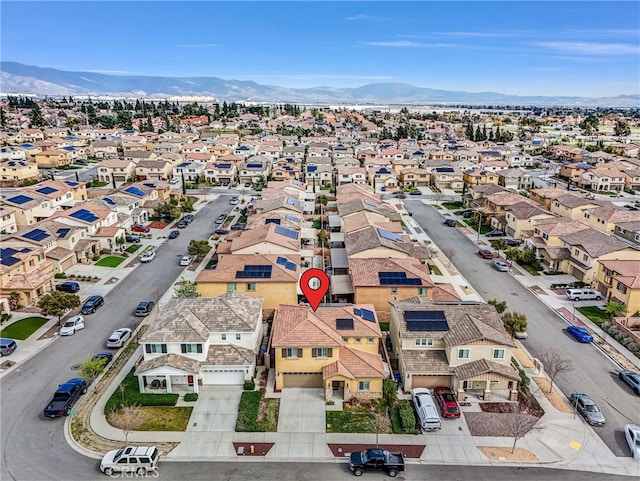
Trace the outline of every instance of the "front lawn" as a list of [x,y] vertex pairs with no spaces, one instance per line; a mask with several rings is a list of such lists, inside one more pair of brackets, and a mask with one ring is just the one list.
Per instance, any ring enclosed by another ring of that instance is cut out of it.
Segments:
[[326,411],[326,432],[331,433],[392,433],[390,418],[387,413],[387,404],[382,400],[364,400],[360,401],[354,400],[343,404],[343,411]]
[[41,317],[30,317],[17,321],[6,327],[0,331],[0,336],[4,338],[8,338],[20,340],[25,340],[48,321],[48,319]]
[[277,429],[277,425],[279,406],[279,399],[272,398],[264,399],[262,391],[243,391],[238,409],[238,416],[235,428],[236,432],[275,432]]
[[[134,431],[186,431],[193,407],[138,407],[140,414],[140,425],[135,427]],[[115,414],[109,414],[107,417],[109,424],[117,428],[121,428],[122,419],[118,419],[117,413]]]
[[134,253],[141,247],[137,244],[133,244],[131,245],[124,250],[129,253]]
[[111,396],[105,405],[104,413],[107,414],[114,410],[119,409],[122,404],[137,404],[141,406],[175,406],[180,395],[173,393],[162,393],[157,394],[147,393],[140,393],[138,386],[138,379],[134,374],[134,368],[127,375],[120,385],[125,389],[118,387]]
[[96,266],[107,267],[116,267],[122,263],[125,259],[126,258],[120,257],[112,256],[108,256],[101,259],[95,264]]
[[443,202],[442,205],[449,210],[456,210],[461,208],[462,207],[462,203],[460,202]]
[[604,323],[610,321],[605,311],[596,306],[586,306],[584,307],[576,307],[577,310],[588,318],[593,322],[599,326]]

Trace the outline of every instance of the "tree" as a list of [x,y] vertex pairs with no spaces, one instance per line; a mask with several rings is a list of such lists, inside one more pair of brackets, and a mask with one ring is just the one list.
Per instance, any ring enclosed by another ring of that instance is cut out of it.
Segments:
[[196,259],[200,259],[204,257],[212,248],[209,244],[207,240],[191,240],[188,247],[188,254],[196,257]]
[[162,218],[170,221],[176,219],[180,217],[182,213],[181,207],[171,202],[164,202],[155,209],[155,213]]
[[540,355],[540,361],[542,362],[544,370],[546,371],[550,379],[550,383],[549,392],[552,392],[554,381],[557,375],[563,373],[568,372],[574,369],[572,361],[565,357],[562,351],[557,347],[552,347],[543,350]]
[[513,443],[511,453],[514,453],[517,441],[533,429],[534,429],[539,420],[539,418],[524,411],[519,402],[515,403],[510,403],[505,406],[502,413],[499,418],[503,426],[513,438]]
[[178,286],[174,288],[175,297],[182,298],[196,298],[201,296],[197,289],[197,285],[195,282],[181,278],[181,282]]
[[452,247],[448,247],[448,248],[443,249],[443,252],[448,259],[448,264],[450,267],[451,263],[451,259],[455,256],[456,252],[456,249]]
[[492,247],[498,251],[498,256],[502,250],[503,252],[507,247],[506,241],[503,239],[498,239],[491,241],[491,243]]
[[38,303],[38,307],[42,309],[42,314],[46,316],[54,316],[58,317],[58,323],[61,324],[62,316],[69,310],[80,306],[80,299],[78,295],[57,291],[52,291],[51,293],[43,296]]
[[516,332],[525,332],[527,329],[527,318],[524,314],[517,312],[505,312],[502,316],[503,324],[504,322],[505,329],[511,336],[513,338]]
[[30,127],[41,127],[46,125],[46,122],[44,118],[38,105],[36,105],[29,113]]
[[625,120],[622,119],[618,119],[614,127],[614,135],[618,137],[630,136],[631,130],[628,124]]
[[505,301],[499,301],[496,299],[491,299],[487,301],[487,303],[494,306],[499,314],[501,314],[506,311],[507,307],[507,302]]
[[93,359],[93,358],[83,362],[79,366],[79,370],[82,377],[89,379],[93,381],[104,371],[107,363],[107,359],[103,358]]
[[20,303],[21,297],[18,291],[11,291],[9,295],[9,306],[12,311],[20,308]]
[[193,212],[194,210],[193,206],[196,200],[197,199],[195,199],[191,197],[188,197],[181,201],[181,205],[180,205],[183,212]]
[[599,124],[599,120],[597,116],[592,113],[579,123],[579,127],[583,130],[584,135],[592,135],[593,133],[598,131]]
[[617,302],[618,301],[609,300],[605,306],[605,311],[610,322],[618,314],[624,314],[628,308],[625,304]]
[[125,436],[125,445],[128,445],[128,435],[142,426],[149,418],[149,414],[142,410],[140,406],[134,403],[135,404],[121,404],[120,408],[111,410],[107,416],[109,423],[116,427],[120,428]]

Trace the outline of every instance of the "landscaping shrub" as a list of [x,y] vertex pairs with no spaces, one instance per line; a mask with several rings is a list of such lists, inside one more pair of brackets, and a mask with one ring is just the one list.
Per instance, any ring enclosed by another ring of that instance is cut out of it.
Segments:
[[138,379],[134,375],[134,369],[132,369],[121,383],[124,387],[124,390],[117,388],[106,403],[104,412],[107,414],[113,410],[118,410],[121,404],[137,404],[141,406],[175,406],[179,398],[178,394],[170,393],[161,394],[140,393],[138,387]]
[[184,401],[187,402],[193,402],[197,401],[198,397],[198,393],[188,393],[184,395]]
[[54,274],[54,278],[59,279],[64,279],[66,278],[66,274],[62,272],[63,273],[56,273]]
[[258,418],[260,403],[262,396],[262,391],[246,391],[242,393],[238,411],[238,416],[236,426],[236,432],[264,432],[258,422]]
[[399,410],[400,417],[403,430],[407,431],[411,431],[415,430],[415,417],[413,409],[409,406],[403,405]]
[[394,405],[390,409],[391,426],[394,434],[416,434],[416,423],[412,405],[408,400],[400,400]]
[[252,381],[248,381],[243,384],[243,390],[247,391],[251,391],[255,390],[255,383]]
[[397,399],[397,392],[398,384],[396,381],[389,379],[383,379],[383,397],[386,402],[389,406],[393,406]]

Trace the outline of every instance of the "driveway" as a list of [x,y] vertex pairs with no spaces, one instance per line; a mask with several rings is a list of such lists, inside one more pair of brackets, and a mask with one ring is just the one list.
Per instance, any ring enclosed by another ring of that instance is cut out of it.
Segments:
[[284,388],[281,393],[279,415],[277,433],[326,433],[325,423],[326,423],[324,390],[315,388]]

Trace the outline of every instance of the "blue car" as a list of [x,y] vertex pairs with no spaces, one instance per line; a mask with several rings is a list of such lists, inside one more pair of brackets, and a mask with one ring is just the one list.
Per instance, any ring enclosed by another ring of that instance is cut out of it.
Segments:
[[567,332],[571,335],[577,340],[582,343],[592,343],[594,339],[589,333],[586,328],[579,326],[572,325],[567,328]]
[[640,395],[640,374],[629,370],[621,370],[619,373],[619,379],[623,381],[629,385],[632,389],[636,395]]
[[168,236],[169,239],[173,239],[177,238],[180,234],[181,233],[177,230],[172,230]]

